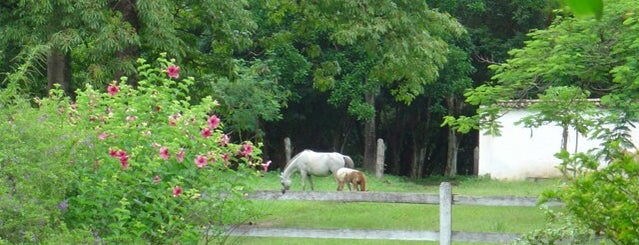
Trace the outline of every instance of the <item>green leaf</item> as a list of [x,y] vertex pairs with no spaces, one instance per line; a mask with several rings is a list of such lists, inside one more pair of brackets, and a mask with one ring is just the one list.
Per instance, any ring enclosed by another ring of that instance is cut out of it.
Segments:
[[595,15],[596,19],[601,19],[603,12],[603,0],[567,0],[567,4],[576,16],[581,17]]

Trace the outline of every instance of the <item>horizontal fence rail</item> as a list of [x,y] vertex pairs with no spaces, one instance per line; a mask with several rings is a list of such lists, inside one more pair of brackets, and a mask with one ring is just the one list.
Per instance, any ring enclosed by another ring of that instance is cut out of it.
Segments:
[[[444,182],[440,184],[440,194],[389,192],[355,192],[289,191],[285,192],[261,190],[247,195],[250,200],[304,201],[360,202],[394,203],[425,204],[440,205],[440,231],[416,230],[384,230],[362,229],[329,229],[307,228],[280,228],[262,227],[254,225],[240,225],[228,230],[227,234],[231,236],[278,237],[315,238],[362,239],[389,240],[438,241],[442,244],[450,245],[452,241],[461,242],[482,242],[499,243],[510,242],[518,238],[522,234],[506,233],[472,232],[452,231],[452,205],[503,206],[517,206],[532,207],[538,205],[538,199],[534,197],[510,196],[479,196],[453,195],[450,183]],[[551,201],[543,204],[549,206],[561,206],[561,202]]]
[[[248,195],[247,198],[253,200],[268,200],[291,201],[326,201],[349,202],[366,202],[391,203],[431,204],[435,205],[439,204],[439,194],[410,193],[392,192],[358,192],[314,191],[288,191],[283,195],[281,191],[261,190]],[[453,194],[453,204],[458,205],[497,206],[526,206],[531,207],[537,205],[538,201],[537,197],[513,196],[475,196],[459,195]],[[548,206],[562,206],[560,202],[552,201],[544,204]]]

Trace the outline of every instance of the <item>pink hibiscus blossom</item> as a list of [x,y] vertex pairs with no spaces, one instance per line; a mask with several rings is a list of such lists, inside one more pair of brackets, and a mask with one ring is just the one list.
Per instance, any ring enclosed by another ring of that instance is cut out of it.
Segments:
[[207,158],[206,156],[198,155],[195,159],[194,161],[197,166],[197,167],[201,168],[205,166],[207,163]]
[[110,149],[109,151],[109,155],[112,157],[117,158],[115,157],[119,157],[118,152],[118,150],[114,149]]
[[209,117],[207,121],[210,128],[215,129],[219,126],[221,120],[215,115],[213,115]]
[[270,159],[269,161],[265,162],[266,163],[261,163],[262,169],[265,174],[268,170],[268,168],[271,163]]
[[178,113],[178,114],[171,116],[169,116],[169,125],[172,126],[176,126],[177,124],[178,119],[181,117],[181,114]]
[[98,140],[103,140],[107,138],[108,136],[108,134],[104,132],[102,132],[97,136]]
[[120,159],[122,170],[126,170],[129,166],[129,156],[127,155],[122,155],[124,156],[120,156]]
[[179,78],[180,66],[170,65],[167,69],[166,71],[168,76],[175,79]]
[[203,138],[207,138],[211,136],[212,134],[212,132],[210,128],[206,127],[207,128],[202,129],[201,134]]
[[245,144],[243,144],[242,148],[239,153],[240,156],[249,157],[252,153],[253,149],[251,144],[247,143]]
[[230,138],[227,134],[223,134],[221,137],[221,141],[219,143],[220,146],[225,146],[230,142]]
[[110,95],[115,96],[119,91],[119,89],[115,83],[113,83],[109,85],[108,84],[107,91]]
[[180,150],[176,155],[176,157],[179,163],[183,162],[184,158],[184,149],[180,149]]
[[229,155],[228,154],[224,154],[223,153],[222,158],[224,161],[224,162],[228,162],[229,158]]
[[158,183],[162,180],[161,179],[159,175],[156,175],[153,180],[153,182],[157,184]]
[[181,195],[182,191],[182,188],[179,186],[175,186],[173,190],[173,196],[175,197],[179,197],[177,196]]
[[169,151],[167,147],[160,147],[159,152],[160,157],[165,160],[168,160],[170,156],[169,155]]

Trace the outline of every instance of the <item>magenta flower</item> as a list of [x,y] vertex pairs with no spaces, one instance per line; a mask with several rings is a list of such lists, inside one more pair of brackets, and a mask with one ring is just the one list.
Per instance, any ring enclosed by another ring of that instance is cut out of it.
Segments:
[[167,147],[160,147],[159,152],[160,157],[165,160],[168,160],[170,156],[169,155],[169,151]]
[[175,186],[173,190],[173,195],[174,197],[178,197],[182,192],[182,188],[179,186]]
[[184,149],[180,149],[180,150],[176,155],[176,159],[177,157],[178,162],[181,162],[179,163],[183,162],[184,158]]
[[207,121],[210,128],[215,129],[219,126],[221,120],[215,115],[213,115],[209,117]]
[[266,162],[261,164],[262,168],[263,168],[263,172],[265,172],[265,174],[268,170],[268,168],[271,163],[270,159],[269,161]]
[[119,91],[119,89],[115,83],[113,83],[109,85],[108,84],[107,91],[110,95],[115,96]]
[[240,151],[239,155],[246,157],[250,157],[250,156],[252,153],[253,149],[251,144],[247,143],[245,144],[243,144],[242,149]]
[[124,156],[120,156],[120,159],[122,170],[126,170],[129,166],[129,156],[127,155],[122,155]]
[[201,134],[203,138],[207,138],[211,136],[212,134],[212,132],[210,128],[206,127],[207,128],[202,129]]
[[229,158],[229,155],[228,154],[224,154],[223,153],[222,158],[224,161],[224,162],[228,162]]
[[167,69],[166,71],[168,76],[175,79],[179,78],[180,66],[170,65]]
[[198,155],[195,159],[194,161],[197,166],[197,167],[201,168],[205,166],[207,163],[207,158],[206,156]]
[[161,179],[159,175],[156,175],[154,178],[153,182],[157,184],[158,183],[162,180]]
[[230,137],[226,134],[224,134],[220,137],[222,138],[220,142],[219,143],[220,146],[226,146],[230,141]]
[[109,151],[109,155],[114,158],[119,157],[118,152],[118,150],[114,149],[110,149]]

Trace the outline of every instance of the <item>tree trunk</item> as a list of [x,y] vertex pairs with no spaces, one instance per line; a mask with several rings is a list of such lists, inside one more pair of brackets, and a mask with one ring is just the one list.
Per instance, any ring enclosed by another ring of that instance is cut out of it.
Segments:
[[[449,127],[448,134],[447,157],[444,175],[447,176],[453,176],[457,175],[457,161],[459,144],[458,139],[458,134],[453,128]],[[446,100],[447,105],[449,114],[454,115],[458,115],[459,109],[456,103],[455,97],[451,95]]]
[[[374,116],[365,122],[364,135],[364,161],[363,165],[365,170],[372,173],[375,171],[376,153],[376,123],[375,125],[376,116]],[[366,103],[371,106],[375,107],[375,100],[373,92],[366,92],[365,97]]]
[[51,49],[51,52],[47,58],[47,92],[54,87],[54,84],[60,84],[62,90],[68,95],[72,95],[71,85],[70,62],[70,57],[59,49],[55,47]]
[[453,129],[449,127],[448,134],[447,160],[445,171],[445,176],[455,176],[457,173],[457,167],[458,147],[459,147],[457,134],[454,129]]
[[[122,16],[123,21],[129,23],[139,35],[140,28],[139,19],[137,14],[137,10],[136,6],[137,0],[121,0],[112,5],[113,9],[120,12]],[[131,45],[121,50],[116,52],[116,57],[120,60],[121,64],[134,64],[135,60],[140,56],[138,46]],[[127,66],[120,66],[115,72],[115,80],[119,80],[123,76],[128,76],[128,83],[132,85],[136,85],[138,80],[131,76],[135,74],[129,74],[123,69]]]

